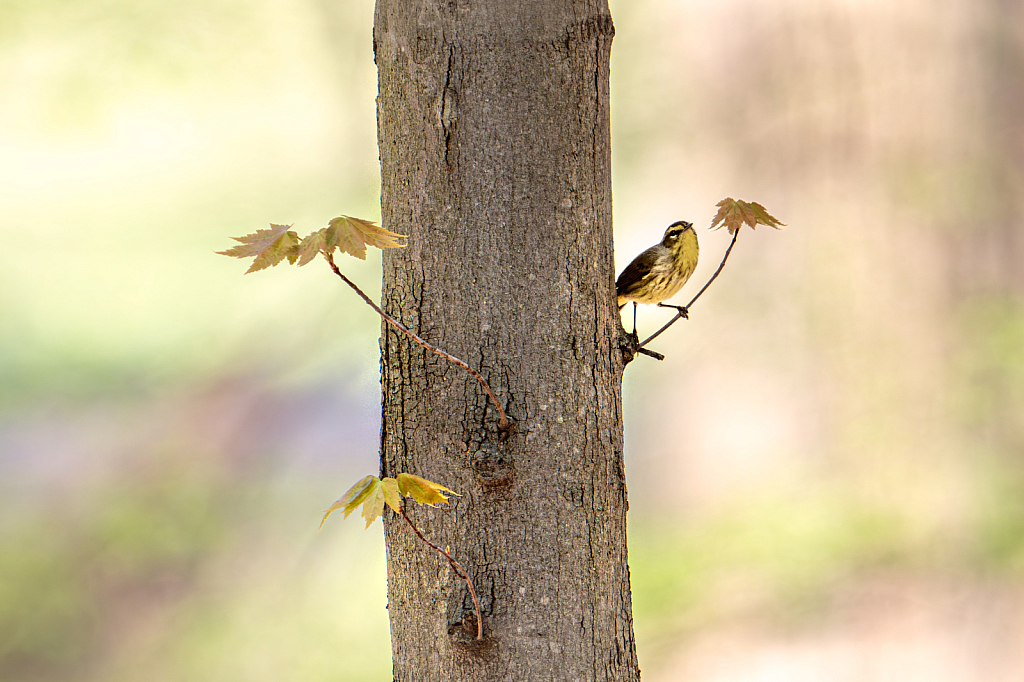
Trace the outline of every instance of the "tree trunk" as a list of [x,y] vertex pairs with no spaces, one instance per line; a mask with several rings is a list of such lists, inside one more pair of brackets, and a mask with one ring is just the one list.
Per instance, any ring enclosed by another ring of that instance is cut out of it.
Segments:
[[407,247],[384,255],[383,307],[431,342],[468,362],[486,377],[514,424],[507,433],[497,429],[498,415],[478,383],[465,372],[384,327],[382,334],[382,475],[412,472],[463,493],[446,509],[413,506],[408,513],[429,539],[445,548],[467,569],[481,598],[486,638],[478,644],[469,590],[438,554],[419,542],[400,518],[387,514],[388,585],[395,681],[638,680],[627,566],[619,334],[612,255],[608,70],[613,27],[606,0],[415,0],[377,0],[373,45],[379,72],[378,120],[384,227],[409,236]]

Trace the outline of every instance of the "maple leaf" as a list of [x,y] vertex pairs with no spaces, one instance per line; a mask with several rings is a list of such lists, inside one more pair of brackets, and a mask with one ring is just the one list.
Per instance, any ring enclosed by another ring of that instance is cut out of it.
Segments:
[[364,499],[363,506],[362,517],[366,519],[366,529],[382,514],[385,500],[385,496],[384,489],[380,481],[374,477],[374,483],[371,487],[371,493]]
[[379,248],[400,248],[405,246],[397,242],[397,238],[405,238],[405,236],[388,231],[372,222],[348,216],[339,216],[330,221],[328,227],[323,229],[323,250],[327,253],[333,252],[334,248],[364,260],[366,256],[366,246],[370,245]]
[[321,528],[330,514],[338,509],[342,509],[345,518],[371,495],[376,487],[379,487],[380,481],[376,476],[368,475],[352,486],[343,496],[333,503],[325,513],[320,525]]
[[342,510],[345,518],[359,506],[364,506],[361,515],[366,521],[367,528],[381,515],[385,504],[397,513],[402,513],[402,496],[410,496],[421,504],[432,506],[448,502],[444,493],[460,495],[441,485],[411,474],[401,473],[396,479],[388,477],[381,480],[375,476],[369,475],[361,479],[325,511],[320,528],[333,511]]
[[242,244],[225,251],[215,252],[219,254],[239,258],[255,257],[246,274],[267,268],[276,265],[286,258],[293,264],[297,258],[295,249],[299,243],[298,235],[289,229],[291,225],[279,225],[271,224],[271,228],[258,230],[254,233],[240,237],[231,237]]
[[303,239],[295,248],[295,254],[297,258],[297,265],[300,267],[305,265],[312,261],[322,250],[324,243],[324,231],[320,230],[311,234]]
[[777,229],[781,226],[785,226],[785,223],[781,223],[778,219],[768,213],[766,209],[760,204],[756,202],[749,204],[759,224],[767,225]]
[[458,496],[460,495],[441,485],[427,480],[421,477],[405,473],[400,473],[397,478],[399,491],[405,496],[411,496],[420,504],[431,506],[438,504],[447,503],[447,497],[442,493],[446,492]]
[[718,203],[719,210],[712,222],[711,229],[715,229],[724,225],[732,235],[745,224],[749,225],[754,230],[757,224],[767,225],[777,229],[785,225],[769,213],[761,204],[726,198]]
[[402,496],[399,490],[398,482],[393,478],[388,477],[381,481],[381,485],[384,495],[384,501],[391,509],[397,513],[401,513],[402,507]]

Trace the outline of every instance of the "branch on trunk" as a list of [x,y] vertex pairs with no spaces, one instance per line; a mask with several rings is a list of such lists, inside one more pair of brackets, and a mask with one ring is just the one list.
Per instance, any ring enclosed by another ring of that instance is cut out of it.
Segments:
[[386,313],[355,284],[342,273],[334,261],[332,254],[325,252],[325,257],[334,273],[353,289],[383,320],[408,336],[419,345],[465,370],[478,381],[499,413],[499,429],[504,432],[509,429],[509,421],[500,403],[484,377],[462,360],[432,345],[410,330],[397,320]]
[[407,515],[403,505],[400,511],[401,515],[413,530],[417,537],[430,547],[444,556],[458,577],[464,580],[467,585],[473,600],[476,613],[477,623],[477,630],[476,641],[483,641],[483,624],[482,615],[478,598],[473,584],[464,568],[451,556],[449,552],[440,548],[425,538],[419,530]]

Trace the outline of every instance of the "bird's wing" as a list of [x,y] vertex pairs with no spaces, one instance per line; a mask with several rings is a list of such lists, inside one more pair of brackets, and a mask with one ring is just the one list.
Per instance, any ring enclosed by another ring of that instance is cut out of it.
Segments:
[[646,250],[636,257],[620,274],[616,282],[617,294],[622,295],[632,293],[642,282],[645,276],[649,274],[658,257],[658,246]]

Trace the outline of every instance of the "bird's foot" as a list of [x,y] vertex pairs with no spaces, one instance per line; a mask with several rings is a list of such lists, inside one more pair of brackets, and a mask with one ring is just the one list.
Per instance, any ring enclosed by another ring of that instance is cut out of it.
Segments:
[[678,306],[669,304],[661,303],[657,303],[658,308],[659,307],[676,309],[679,316],[685,319],[688,319],[688,308],[685,306]]

